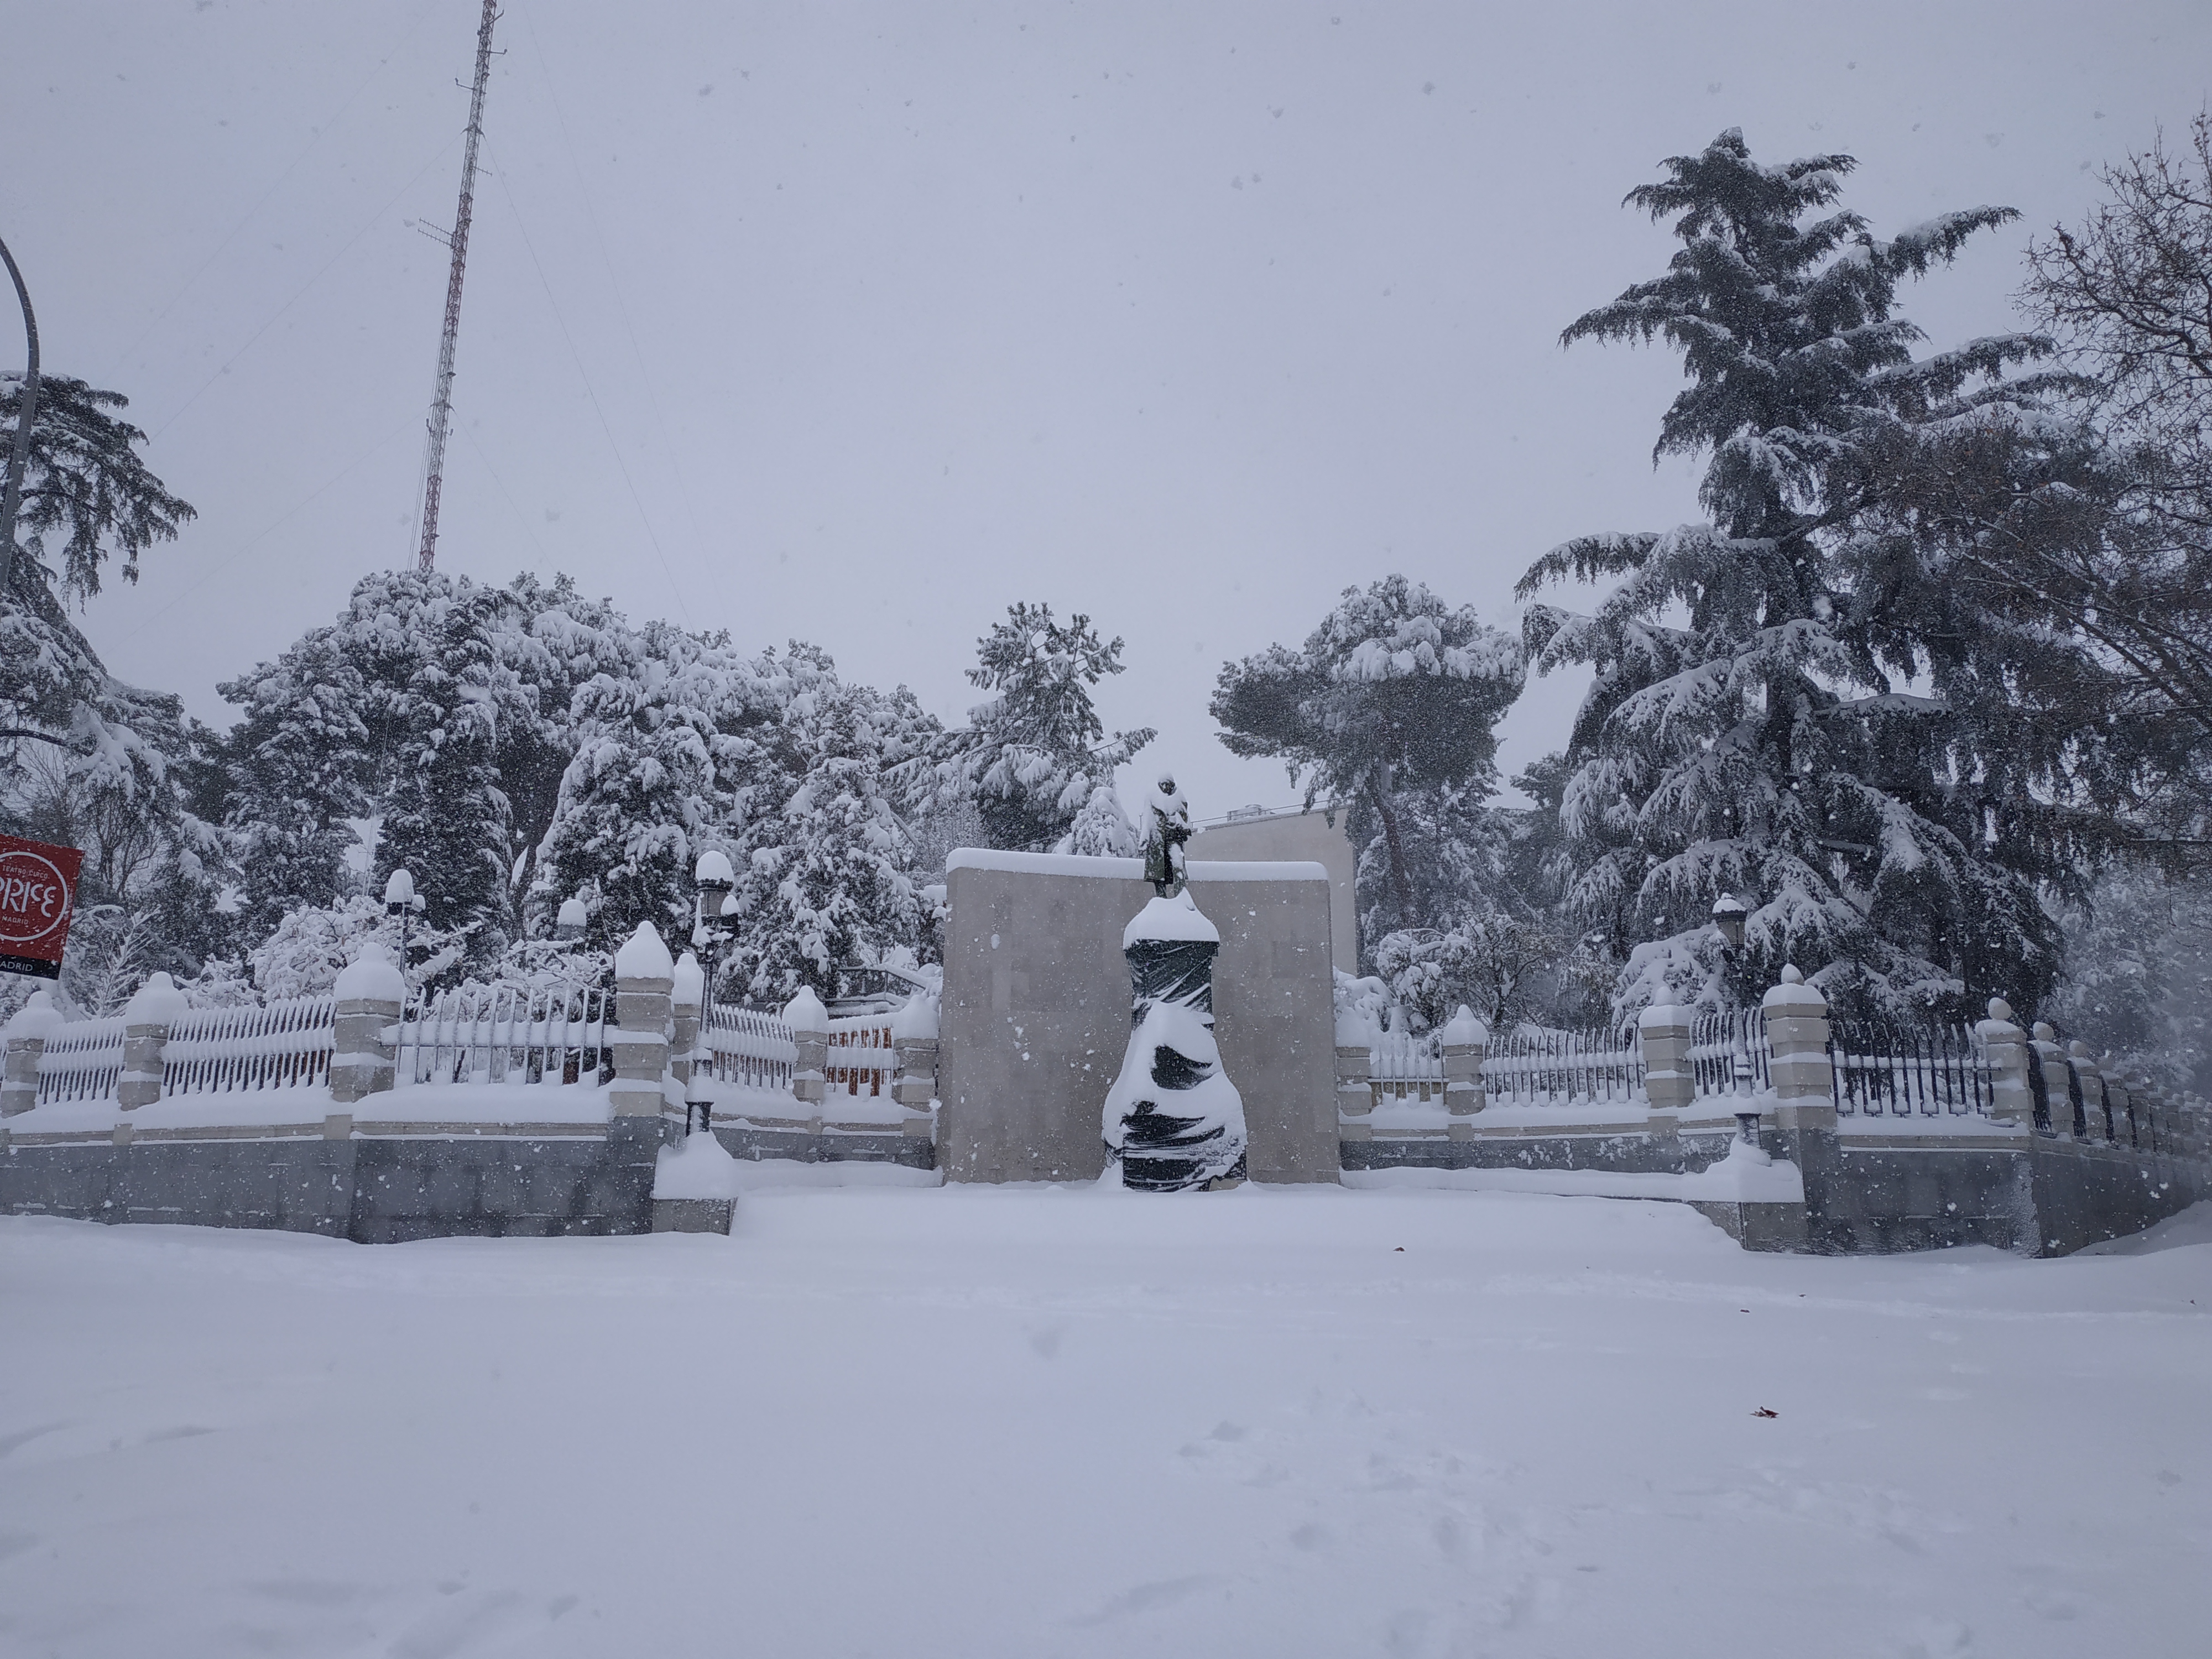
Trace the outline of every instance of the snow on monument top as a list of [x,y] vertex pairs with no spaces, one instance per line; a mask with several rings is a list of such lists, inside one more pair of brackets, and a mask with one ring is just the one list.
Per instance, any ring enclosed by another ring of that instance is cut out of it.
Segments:
[[618,979],[673,980],[674,964],[663,939],[650,921],[641,921],[635,933],[622,947],[616,958],[616,973]]
[[1187,890],[1171,897],[1153,897],[1127,926],[1122,938],[1125,951],[1139,940],[1200,941],[1218,944],[1220,937],[1218,928],[1199,911]]
[[383,944],[373,939],[363,944],[356,958],[338,974],[333,987],[333,997],[340,1003],[359,1001],[404,1002],[409,990],[402,972],[391,960]]
[[185,998],[167,973],[158,971],[149,975],[129,1000],[123,1013],[125,1025],[173,1025],[188,1012]]

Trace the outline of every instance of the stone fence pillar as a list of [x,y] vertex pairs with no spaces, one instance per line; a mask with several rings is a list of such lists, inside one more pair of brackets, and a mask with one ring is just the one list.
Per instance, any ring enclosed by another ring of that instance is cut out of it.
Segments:
[[803,986],[784,1009],[782,1017],[791,1030],[796,1051],[792,1092],[798,1100],[817,1109],[825,1099],[829,1038],[829,1016],[821,1000],[811,988]]
[[1453,1139],[1474,1139],[1474,1125],[1464,1121],[1480,1112],[1487,1103],[1481,1068],[1487,1056],[1488,1034],[1486,1026],[1464,1005],[1439,1033],[1445,1104],[1451,1120],[1447,1134]]
[[2046,1119],[2051,1133],[2059,1139],[2072,1139],[2076,1136],[2074,1111],[2065,1048],[2057,1042],[2056,1030],[2048,1022],[2037,1021],[2031,1030],[2030,1044],[2044,1087]]
[[2085,1042],[2075,1040],[2069,1046],[2069,1060],[2081,1089],[2084,1121],[2089,1140],[2105,1143],[2114,1139],[2101,1070]]
[[4,1029],[4,1082],[0,1082],[0,1117],[12,1116],[30,1110],[36,1105],[40,1065],[46,1042],[64,1026],[63,1016],[52,1006],[50,994],[43,990],[34,993],[23,1007],[10,1018]]
[[1766,991],[1760,1004],[1770,1049],[1769,1079],[1775,1097],[1778,1153],[1797,1164],[1804,1188],[1806,1238],[1812,1249],[1825,1252],[1850,1249],[1850,1224],[1844,1218],[1850,1202],[1843,1185],[1845,1178],[1837,1126],[1828,1006],[1794,965],[1784,965],[1779,983]]
[[171,1027],[186,1013],[185,1000],[166,971],[151,975],[129,1000],[124,1012],[125,1039],[123,1063],[116,1089],[120,1109],[129,1111],[160,1100],[164,1083],[164,1052]]
[[404,976],[380,943],[372,940],[363,945],[358,957],[339,974],[334,986],[334,1041],[330,1071],[331,1096],[336,1103],[349,1104],[395,1086],[395,1028],[403,1015],[408,988]]
[[1770,1051],[1770,1080],[1782,1110],[1826,1112],[1826,1125],[1833,1128],[1833,1075],[1829,1048],[1831,1034],[1827,1006],[1819,992],[1804,983],[1802,974],[1793,966],[1784,967],[1781,983],[1769,989],[1761,1001]]
[[1347,1011],[1336,1015],[1334,1049],[1340,1140],[1371,1140],[1371,1119],[1375,1101],[1372,1082],[1372,1049],[1376,1031],[1364,1015]]
[[1690,1061],[1692,1012],[1689,1008],[1659,1003],[1644,1008],[1638,1017],[1638,1043],[1644,1068],[1648,1103],[1654,1113],[1690,1107],[1695,1097],[1694,1077]]
[[610,1093],[614,1116],[659,1119],[665,1110],[675,965],[657,930],[647,921],[622,947],[616,962],[617,1030],[609,1034],[617,1075]]
[[701,1060],[700,1042],[705,1015],[705,978],[695,952],[687,950],[674,963],[671,992],[672,1046],[669,1060],[670,1071],[688,1103],[702,1097],[691,1089],[695,1073]]
[[1988,1004],[1989,1017],[1973,1028],[1988,1052],[1992,1077],[1991,1121],[2033,1127],[2033,1099],[2028,1076],[2028,1033],[2014,1021],[2012,1007],[2001,998],[1991,998]]
[[[896,1070],[893,1097],[901,1107],[911,1112],[925,1113],[937,1097],[939,1043],[939,1010],[936,999],[917,989],[893,1018],[891,1030]],[[902,1127],[907,1134],[927,1137],[932,1131],[931,1121],[925,1115],[908,1119]]]

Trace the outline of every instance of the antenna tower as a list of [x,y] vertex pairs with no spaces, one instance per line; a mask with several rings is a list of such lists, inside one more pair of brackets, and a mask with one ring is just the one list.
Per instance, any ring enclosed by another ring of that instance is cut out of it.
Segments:
[[477,39],[475,72],[457,215],[450,237],[451,263],[434,398],[429,416],[426,477],[418,565],[424,573],[434,568],[442,480],[442,466],[451,413],[451,392],[475,182],[497,0],[484,0]]

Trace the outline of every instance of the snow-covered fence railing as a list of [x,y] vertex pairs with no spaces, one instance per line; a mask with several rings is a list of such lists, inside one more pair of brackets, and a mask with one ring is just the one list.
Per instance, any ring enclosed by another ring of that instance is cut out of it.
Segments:
[[841,1087],[848,1096],[880,1096],[888,1091],[896,1069],[890,1016],[872,1014],[852,1018],[831,1018],[824,1073],[827,1092],[836,1094]]
[[1914,1025],[1863,1020],[1831,1019],[1831,1052],[1835,1074],[1834,1103],[1838,1117],[1989,1115],[1993,1096],[1993,1079],[1987,1049],[1966,1026],[1934,1023]]
[[779,1016],[732,1005],[715,1004],[709,1010],[704,1023],[703,1040],[714,1078],[721,1082],[747,1088],[787,1092],[791,1090],[797,1051],[789,1024]]
[[1416,1037],[1402,1030],[1376,1032],[1370,1043],[1368,1076],[1376,1099],[1440,1097],[1443,1086],[1443,1061],[1433,1036]]
[[123,1065],[126,1032],[125,1022],[119,1015],[91,1020],[66,1022],[46,1039],[39,1063],[37,1103],[41,1106],[58,1102],[100,1100],[113,1097]]
[[1769,1090],[1771,1050],[1764,1012],[1756,1007],[1700,1015],[1692,1021],[1688,1057],[1697,1097],[1752,1094]]
[[[1489,1037],[1480,1071],[1482,1093],[1491,1105],[1562,1106],[1584,1102],[1627,1103],[1644,1098],[1643,1064],[1633,1030],[1523,1029]],[[1417,1036],[1395,1030],[1372,1034],[1365,1080],[1375,1102],[1443,1099],[1445,1085],[1444,1065],[1438,1033]]]
[[1602,1029],[1563,1030],[1528,1027],[1493,1036],[1482,1066],[1483,1090],[1490,1103],[1502,1105],[1564,1105],[1579,1102],[1630,1103],[1644,1096],[1643,1066],[1633,1028],[1619,1032]]
[[323,1085],[327,1083],[334,1040],[333,1002],[328,998],[301,998],[251,1006],[191,1012],[171,1024],[163,1054],[162,1094],[171,1096]]
[[603,1084],[613,1076],[613,1054],[609,1035],[611,994],[602,988],[568,986],[544,988],[496,985],[416,994],[407,1000],[395,1034],[396,1080],[400,1086],[432,1083]]

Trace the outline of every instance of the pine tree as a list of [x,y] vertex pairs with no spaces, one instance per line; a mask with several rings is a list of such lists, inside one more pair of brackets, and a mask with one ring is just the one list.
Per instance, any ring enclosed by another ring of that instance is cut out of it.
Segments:
[[532,906],[549,914],[569,896],[582,898],[592,918],[590,938],[603,949],[613,950],[646,920],[672,938],[690,935],[696,858],[710,847],[737,845],[749,819],[771,797],[780,802],[776,725],[793,696],[830,677],[826,659],[799,647],[787,659],[741,658],[722,645],[663,624],[653,624],[629,639],[629,662],[593,675],[573,698],[576,739],[543,848]]
[[797,784],[779,809],[756,820],[738,871],[737,901],[742,920],[728,971],[752,1000],[780,1004],[805,984],[826,998],[835,993],[838,968],[883,960],[916,945],[925,917],[912,877],[914,847],[893,804],[890,775],[924,752],[935,734],[928,720],[905,690],[888,696],[825,678],[793,697],[784,714],[784,734],[799,773]]
[[[1539,668],[1589,663],[1597,673],[1574,731],[1560,821],[1580,866],[1575,897],[1586,916],[1631,910],[1648,937],[1624,969],[1617,1006],[1747,1000],[1793,961],[1845,1010],[1960,1008],[1996,989],[2030,1006],[2056,970],[2056,940],[2035,884],[2066,880],[2096,826],[2081,805],[2103,757],[2089,715],[2111,706],[2110,680],[2082,644],[2051,629],[2020,630],[1946,577],[1960,549],[1982,547],[1992,521],[1944,460],[1969,446],[1994,496],[2051,491],[2068,441],[2042,399],[2050,380],[2003,381],[2008,368],[2048,355],[2047,341],[2011,335],[1916,359],[1918,331],[1894,312],[1897,285],[1950,259],[1966,237],[2016,216],[2001,207],[1949,214],[1881,242],[1854,212],[1828,213],[1853,159],[1833,155],[1762,167],[1733,130],[1627,199],[1673,225],[1683,245],[1667,272],[1577,320],[1563,339],[1667,341],[1683,353],[1690,384],[1665,414],[1656,453],[1707,455],[1700,498],[1712,521],[1663,532],[1587,536],[1547,553],[1522,580],[1524,597],[1559,579],[1622,579],[1589,616],[1533,607],[1525,630]],[[1706,916],[1723,891],[1753,903],[1745,948],[1726,961]]]
[[1496,788],[1494,726],[1520,691],[1524,669],[1519,642],[1482,623],[1471,605],[1451,609],[1424,586],[1393,574],[1364,590],[1351,588],[1298,651],[1280,646],[1223,668],[1210,708],[1232,753],[1285,759],[1310,808],[1318,798],[1348,812],[1348,829],[1362,858],[1362,905],[1368,939],[1395,929],[1449,923],[1470,881],[1463,858],[1482,803]]
[[1150,727],[1106,737],[1089,690],[1107,675],[1122,673],[1121,638],[1102,642],[1087,616],[1074,615],[1064,625],[1054,620],[1050,606],[1024,602],[1009,608],[1007,619],[978,641],[979,664],[966,672],[972,684],[999,695],[970,711],[971,727],[945,740],[932,775],[939,798],[973,798],[981,816],[989,847],[1044,852],[1066,836],[1093,793],[1157,735]]

